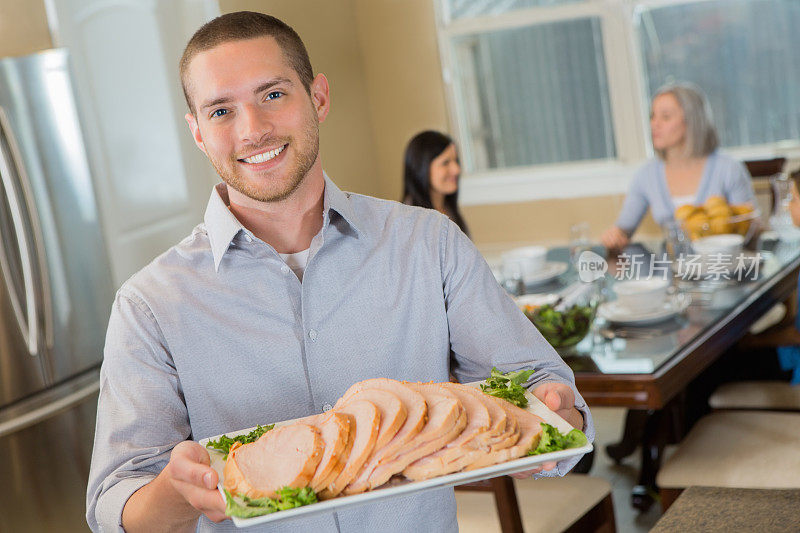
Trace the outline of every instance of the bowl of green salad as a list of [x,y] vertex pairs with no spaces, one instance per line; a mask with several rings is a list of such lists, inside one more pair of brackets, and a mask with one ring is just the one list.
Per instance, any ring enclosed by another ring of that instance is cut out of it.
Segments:
[[590,330],[596,311],[596,305],[591,303],[576,304],[563,308],[557,308],[552,305],[546,304],[533,309],[524,309],[523,311],[548,342],[555,348],[567,348],[575,345],[585,338]]

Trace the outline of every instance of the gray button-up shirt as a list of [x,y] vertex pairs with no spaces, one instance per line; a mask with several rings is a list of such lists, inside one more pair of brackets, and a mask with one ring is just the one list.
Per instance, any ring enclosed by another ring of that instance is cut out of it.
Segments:
[[[340,191],[326,176],[322,230],[313,238],[302,284],[271,247],[243,227],[227,208],[227,189],[221,184],[213,191],[205,215],[205,223],[126,282],[117,293],[109,324],[102,370],[96,434],[87,497],[87,520],[93,530],[119,531],[122,509],[129,496],[163,470],[176,443],[321,412],[358,380],[381,377],[418,381],[447,381],[451,371],[462,383],[485,378],[493,365],[504,371],[528,367],[536,370],[530,382],[559,381],[573,385],[573,374],[496,282],[485,261],[459,228],[438,212]],[[264,527],[265,531],[434,532],[458,531],[453,490],[446,488]],[[204,531],[235,530],[231,522],[215,525],[202,517],[197,528]],[[583,412],[590,440],[594,432],[589,412],[576,390],[577,405]],[[563,475],[574,460],[558,467]]]

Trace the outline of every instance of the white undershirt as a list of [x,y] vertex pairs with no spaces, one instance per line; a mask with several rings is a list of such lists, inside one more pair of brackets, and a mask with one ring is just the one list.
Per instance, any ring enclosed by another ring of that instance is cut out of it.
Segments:
[[279,254],[283,260],[292,270],[297,276],[302,283],[303,274],[308,262],[310,248],[299,252],[291,254]]
[[673,204],[676,208],[680,207],[684,205],[694,205],[696,197],[697,196],[693,194],[691,195],[677,196],[673,196],[672,199]]

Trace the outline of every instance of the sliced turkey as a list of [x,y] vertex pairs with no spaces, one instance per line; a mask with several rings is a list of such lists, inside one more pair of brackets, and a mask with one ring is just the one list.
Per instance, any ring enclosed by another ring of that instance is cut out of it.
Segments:
[[385,447],[401,428],[407,419],[408,411],[398,394],[387,389],[378,387],[372,388],[367,387],[356,391],[353,390],[354,384],[336,404],[334,410],[347,403],[358,400],[365,400],[374,404],[380,410],[380,427],[375,446],[376,450]]
[[233,494],[245,495],[251,498],[277,497],[276,491],[283,487],[302,488],[308,486],[323,455],[324,442],[319,430],[311,425],[295,423],[268,431],[254,442],[243,445],[235,444],[231,448],[224,469],[224,487]]
[[[458,397],[453,393],[437,383],[421,383],[405,382],[404,384],[420,393],[425,399],[428,409],[428,419],[422,430],[397,451],[394,457],[386,459],[376,466],[369,476],[368,480],[369,488],[373,489],[387,482],[393,475],[402,471],[410,464],[418,459],[435,452],[454,440],[460,435],[467,424],[467,413]],[[485,421],[488,422],[488,414]]]
[[304,423],[315,427],[319,430],[324,443],[324,450],[319,464],[310,482],[310,486],[315,492],[327,486],[326,482],[338,465],[349,440],[351,428],[351,415],[339,412],[330,412],[304,419]]
[[320,497],[324,499],[337,496],[355,476],[371,454],[378,436],[381,423],[381,415],[379,409],[369,401],[356,399],[348,402],[336,408],[336,412],[342,413],[353,417],[354,427],[351,431],[351,440],[339,468],[338,473],[332,480],[328,481],[327,488],[320,492]]
[[361,469],[357,475],[344,490],[344,494],[353,494],[363,492],[369,488],[369,476],[378,464],[395,456],[403,447],[409,441],[420,432],[427,419],[427,405],[422,395],[401,382],[384,378],[375,378],[356,383],[345,393],[340,402],[345,402],[359,391],[367,389],[377,389],[389,391],[397,395],[406,407],[408,415],[404,424],[393,438],[384,446],[376,449],[369,460]]
[[[479,451],[490,437],[495,436],[503,430],[506,423],[506,415],[502,408],[493,402],[484,402],[481,397],[483,393],[471,387],[455,383],[441,383],[437,385],[453,393],[459,400],[463,406],[467,416],[468,423],[458,437],[448,442],[446,446],[435,452],[420,458],[407,466],[403,471],[403,475],[412,480],[423,480],[457,471],[467,464],[474,461],[473,457],[461,459],[468,455]],[[496,416],[493,420],[487,405],[493,408]],[[502,413],[499,417],[497,412]]]
[[503,462],[526,455],[531,449],[537,445],[542,432],[541,423],[545,421],[540,417],[516,406],[504,400],[495,399],[509,415],[517,421],[520,433],[514,444],[511,446],[487,453],[481,455],[472,463],[464,469],[468,471]]

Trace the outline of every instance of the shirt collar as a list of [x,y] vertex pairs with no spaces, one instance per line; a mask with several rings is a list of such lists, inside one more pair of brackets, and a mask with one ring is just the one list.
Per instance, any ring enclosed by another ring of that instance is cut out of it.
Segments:
[[[222,259],[233,240],[240,231],[252,236],[249,230],[244,227],[229,209],[230,203],[226,184],[220,183],[213,188],[204,216],[205,224],[209,239],[216,272]],[[350,202],[350,194],[342,191],[324,174],[325,184],[323,203],[323,231],[329,223],[331,210],[338,214],[342,219],[354,229],[357,235],[363,236],[363,230]]]
[[218,271],[221,260],[233,240],[240,231],[248,232],[229,209],[229,201],[226,183],[219,183],[213,188],[204,216],[205,225],[209,238],[214,263],[215,271]]
[[350,198],[351,194],[341,191],[325,173],[325,186],[323,212],[324,227],[329,223],[329,214],[331,209],[335,212],[348,224],[353,228],[360,237],[364,236],[362,225],[353,208]]

